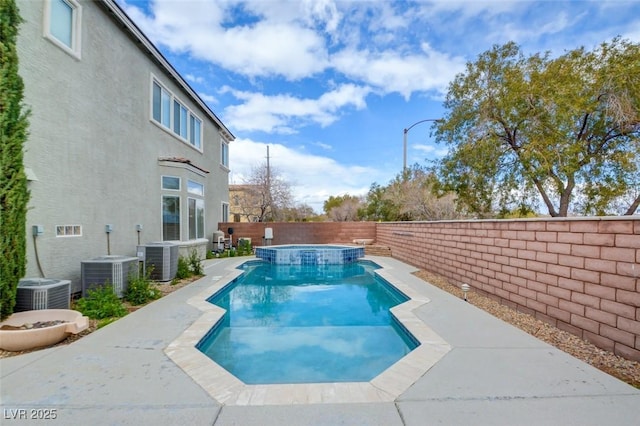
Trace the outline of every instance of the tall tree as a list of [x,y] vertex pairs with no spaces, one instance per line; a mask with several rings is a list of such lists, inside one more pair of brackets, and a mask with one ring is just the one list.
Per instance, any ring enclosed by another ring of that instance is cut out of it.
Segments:
[[312,207],[305,203],[301,203],[289,208],[284,209],[283,214],[283,219],[288,222],[302,222],[314,220],[317,216]]
[[323,203],[323,208],[329,220],[334,221],[354,221],[359,219],[359,211],[362,206],[362,201],[359,197],[346,194],[342,196],[331,196]]
[[262,164],[253,168],[249,177],[245,183],[246,189],[240,197],[238,203],[242,208],[246,210],[247,217],[257,217],[259,222],[285,220],[286,210],[291,207],[293,198],[290,185],[276,168],[268,166],[266,162]]
[[366,197],[364,206],[361,210],[361,217],[366,220],[373,221],[394,221],[398,219],[397,207],[389,197],[385,197],[386,188],[375,182],[371,185]]
[[498,210],[509,210],[517,206],[532,207],[541,199],[551,216],[567,216],[571,207],[581,214],[611,214],[614,206],[626,199],[631,199],[622,213],[633,214],[640,203],[640,194],[637,186],[640,179],[640,45],[617,38],[590,51],[580,48],[553,59],[548,53],[525,57],[515,43],[496,46],[484,53],[450,84],[445,104],[448,111],[445,119],[436,125],[436,138],[450,145],[449,154],[443,158],[436,169],[443,184],[441,190],[456,192],[460,203],[479,216],[491,216]]
[[383,198],[389,203],[395,206],[393,210],[396,215],[395,220],[409,221],[414,220],[445,220],[458,219],[463,216],[456,209],[455,197],[453,193],[436,194],[435,190],[437,182],[434,174],[418,164],[415,164],[397,175],[390,183],[386,189]]
[[28,122],[27,117],[28,113],[23,107],[23,82],[18,73],[18,57],[16,47],[18,29],[21,19],[14,0],[0,0],[0,212],[0,319],[4,319],[13,313],[18,281],[24,276],[26,267],[26,217],[29,195],[23,160],[23,150],[27,135]]

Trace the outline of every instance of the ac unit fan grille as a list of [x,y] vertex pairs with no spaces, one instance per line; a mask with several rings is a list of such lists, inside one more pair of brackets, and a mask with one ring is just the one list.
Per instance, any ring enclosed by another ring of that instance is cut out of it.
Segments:
[[16,297],[15,311],[19,312],[31,310],[52,309],[70,309],[70,281],[64,280],[57,284],[44,286],[41,289],[36,286],[24,287],[25,288],[18,287]]

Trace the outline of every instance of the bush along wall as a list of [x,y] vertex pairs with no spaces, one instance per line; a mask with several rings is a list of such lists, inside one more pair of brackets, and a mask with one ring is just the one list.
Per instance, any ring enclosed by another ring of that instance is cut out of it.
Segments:
[[26,268],[26,217],[29,194],[23,160],[23,150],[27,135],[28,121],[28,112],[23,109],[23,82],[18,73],[18,57],[16,47],[18,28],[21,21],[15,0],[0,0],[0,180],[0,319],[4,319],[13,313],[18,281],[24,276]]

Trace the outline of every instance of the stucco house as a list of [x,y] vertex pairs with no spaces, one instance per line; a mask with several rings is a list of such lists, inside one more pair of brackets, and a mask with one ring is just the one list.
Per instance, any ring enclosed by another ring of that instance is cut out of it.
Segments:
[[262,194],[259,185],[243,184],[231,184],[229,187],[230,209],[230,217],[233,222],[258,222],[261,215]]
[[107,255],[136,256],[136,245],[162,241],[173,241],[179,244],[183,254],[195,248],[202,254],[211,246],[212,235],[219,223],[229,220],[228,147],[234,136],[114,0],[17,0],[24,23],[19,27],[18,50],[21,75],[25,84],[24,103],[31,111],[25,160],[31,196],[27,220],[27,276],[71,279],[73,292],[80,291],[81,260]]

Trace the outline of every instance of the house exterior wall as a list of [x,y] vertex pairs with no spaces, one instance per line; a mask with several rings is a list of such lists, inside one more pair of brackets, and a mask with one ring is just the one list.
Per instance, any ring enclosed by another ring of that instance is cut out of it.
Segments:
[[517,310],[525,312],[628,359],[640,361],[640,216],[625,217],[417,222],[381,222],[273,223],[220,223],[220,230],[227,232],[227,227],[234,227],[234,237],[251,237],[253,245],[261,245],[265,227],[274,228],[274,244],[291,244],[351,243],[355,238],[374,239],[376,245],[389,247],[394,258],[446,277],[456,284],[469,283],[473,289]]
[[[25,83],[24,104],[31,110],[29,132],[25,155],[25,166],[36,179],[29,182],[31,197],[27,219],[27,276],[39,276],[38,259],[44,276],[72,280],[74,291],[79,291],[81,261],[106,254],[135,256],[138,239],[143,244],[162,240],[162,200],[161,175],[181,177],[181,190],[171,193],[181,196],[181,242],[192,245],[198,241],[188,241],[187,179],[204,184],[205,216],[205,237],[209,238],[222,218],[222,202],[228,202],[228,169],[220,164],[222,130],[158,61],[141,46],[102,2],[81,1],[81,58],[74,57],[43,36],[45,1],[18,0],[19,11],[25,22],[21,25],[18,39],[19,71]],[[152,75],[202,120],[203,148],[201,152],[179,139],[152,120],[151,99]],[[81,225],[82,236],[56,236],[56,226]],[[42,225],[44,233],[35,239],[31,238],[33,225]],[[198,167],[176,161],[159,161],[165,157],[185,159]],[[104,229],[108,223],[114,227],[108,236]],[[206,169],[210,173],[203,173],[198,168]],[[136,225],[143,225],[139,233]]]

